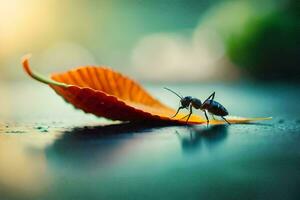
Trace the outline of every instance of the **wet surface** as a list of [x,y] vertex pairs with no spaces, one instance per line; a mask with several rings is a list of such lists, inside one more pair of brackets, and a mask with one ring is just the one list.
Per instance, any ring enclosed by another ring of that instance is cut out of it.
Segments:
[[[173,126],[146,124],[119,124],[94,117],[75,110],[54,94],[49,88],[36,84],[29,85],[22,84],[18,85],[2,85],[5,96],[0,102],[0,199],[131,199],[299,199],[300,173],[300,120],[299,87],[284,85],[258,85],[242,84],[237,86],[229,85],[169,85],[184,95],[193,95],[203,99],[213,91],[216,91],[216,99],[220,102],[234,115],[253,117],[273,116],[273,120],[251,124],[210,126]],[[163,90],[161,85],[148,85],[148,89],[162,101],[174,107],[178,105],[178,99]]]

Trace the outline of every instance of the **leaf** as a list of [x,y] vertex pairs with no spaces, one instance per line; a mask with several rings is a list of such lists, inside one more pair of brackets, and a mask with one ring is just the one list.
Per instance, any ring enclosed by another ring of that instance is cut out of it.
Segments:
[[[24,69],[29,76],[39,81],[47,84],[54,89],[56,93],[63,97],[65,101],[71,103],[74,107],[82,110],[87,113],[91,113],[97,116],[107,118],[112,120],[131,121],[139,121],[143,120],[152,121],[162,121],[178,123],[186,123],[186,119],[182,119],[186,114],[179,113],[175,118],[170,118],[177,111],[165,105],[153,97],[138,83],[131,79],[109,68],[101,66],[97,67],[93,66],[87,66],[81,67],[65,72],[66,73],[53,74],[50,79],[46,78],[31,70],[29,64],[29,56],[25,56],[22,61]],[[231,117],[227,117],[227,120],[231,123],[243,123],[260,120],[266,120],[271,118],[253,118]],[[206,123],[206,119],[200,116],[192,114],[187,124],[201,124]],[[223,124],[224,120],[210,120],[210,124]]]

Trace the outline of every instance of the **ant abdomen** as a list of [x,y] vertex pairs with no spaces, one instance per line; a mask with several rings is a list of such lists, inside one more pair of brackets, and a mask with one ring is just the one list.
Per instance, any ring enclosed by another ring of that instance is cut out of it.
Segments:
[[228,112],[225,107],[220,104],[219,102],[213,100],[209,100],[207,101],[202,105],[202,109],[204,109],[213,114],[219,116],[227,116],[228,114]]

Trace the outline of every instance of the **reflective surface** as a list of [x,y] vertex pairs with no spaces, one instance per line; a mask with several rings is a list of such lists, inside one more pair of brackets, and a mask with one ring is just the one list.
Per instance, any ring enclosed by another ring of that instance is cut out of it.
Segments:
[[[274,116],[274,120],[255,124],[223,126],[171,126],[152,124],[117,124],[75,111],[71,106],[67,105],[48,88],[24,84],[12,86],[2,86],[7,92],[5,96],[10,101],[1,101],[0,154],[0,199],[201,199],[299,199],[300,173],[300,144],[299,87],[281,86],[252,86],[248,84],[236,86],[207,85],[201,86],[195,85],[171,86],[184,95],[191,94],[203,99],[211,93],[213,88],[216,92],[216,100],[222,103],[234,115],[241,115],[249,117]],[[178,103],[176,98],[163,90],[161,85],[149,85],[148,89],[156,96],[166,103],[175,107]],[[12,108],[7,113],[4,108]]]

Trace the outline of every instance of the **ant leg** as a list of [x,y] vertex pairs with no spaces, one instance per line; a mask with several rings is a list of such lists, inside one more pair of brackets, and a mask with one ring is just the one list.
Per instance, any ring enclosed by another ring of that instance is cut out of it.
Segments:
[[209,118],[208,118],[206,110],[204,110],[204,113],[207,120],[207,127],[209,124]]
[[188,122],[188,121],[192,113],[192,103],[190,106],[190,112],[186,121],[187,124]]
[[213,92],[211,96],[213,97],[211,97],[212,99],[210,100],[214,100],[215,96],[215,92]]
[[178,114],[181,109],[184,109],[182,108],[184,107],[180,106],[174,116],[170,117],[173,118]]
[[231,123],[227,121],[225,117],[221,116],[222,119],[226,121],[230,126],[231,124]]
[[183,119],[187,117],[188,117],[187,122],[188,120],[189,119],[191,114],[192,114],[192,105],[190,105],[190,109],[189,107],[190,111],[190,113],[182,118],[180,119]]
[[215,92],[213,92],[203,103],[203,104],[211,98],[213,98],[210,100],[214,100],[215,94]]
[[189,114],[181,118],[182,119],[186,118],[186,116],[187,118]]

